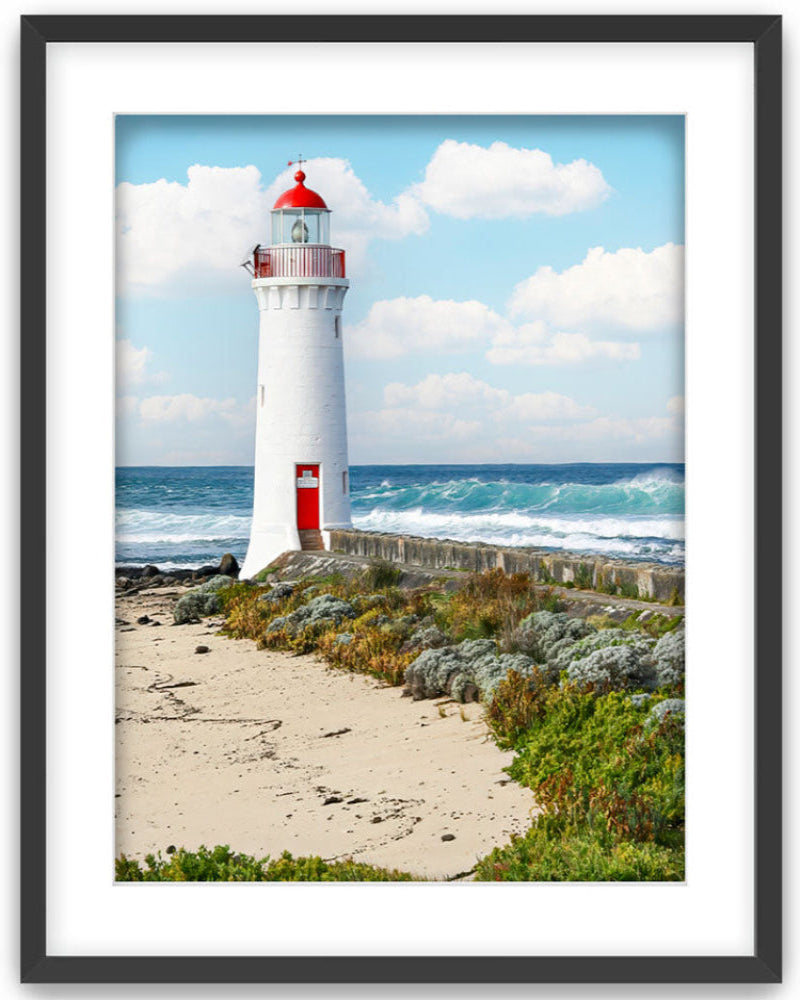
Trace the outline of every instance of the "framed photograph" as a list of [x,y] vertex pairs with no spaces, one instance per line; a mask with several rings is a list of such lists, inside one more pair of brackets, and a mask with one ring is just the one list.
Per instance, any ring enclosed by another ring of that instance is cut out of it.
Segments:
[[778,982],[781,974],[780,625],[768,595],[781,570],[781,26],[779,17],[75,17],[22,17],[22,533],[26,543],[22,611],[22,980],[32,982]]

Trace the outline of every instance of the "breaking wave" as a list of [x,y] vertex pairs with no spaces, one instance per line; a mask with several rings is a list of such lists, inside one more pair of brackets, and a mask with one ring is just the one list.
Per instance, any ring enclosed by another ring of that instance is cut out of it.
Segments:
[[[680,465],[586,465],[568,466],[357,466],[350,469],[353,525],[361,529],[503,545],[540,547],[678,564],[684,561],[684,475]],[[168,569],[217,561],[223,552],[230,551],[242,562],[249,537],[252,502],[252,468],[119,469],[117,479],[117,563],[154,563]]]

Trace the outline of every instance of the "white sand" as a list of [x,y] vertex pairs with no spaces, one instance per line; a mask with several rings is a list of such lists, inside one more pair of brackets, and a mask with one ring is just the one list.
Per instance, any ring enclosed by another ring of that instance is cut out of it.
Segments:
[[[209,619],[198,625],[172,626],[172,608],[178,592],[161,589],[117,599],[117,614],[130,624],[117,627],[117,852],[139,858],[172,845],[189,849],[222,844],[251,855],[314,854],[330,860],[349,857],[427,877],[449,878],[471,870],[478,858],[529,826],[535,804],[530,792],[509,781],[503,771],[513,754],[500,752],[488,734],[480,706],[428,701],[415,702],[371,678],[332,669],[313,657],[258,651],[250,640],[236,641],[217,635],[221,619]],[[145,613],[162,625],[135,624]],[[209,646],[208,654],[194,653],[199,643]]]

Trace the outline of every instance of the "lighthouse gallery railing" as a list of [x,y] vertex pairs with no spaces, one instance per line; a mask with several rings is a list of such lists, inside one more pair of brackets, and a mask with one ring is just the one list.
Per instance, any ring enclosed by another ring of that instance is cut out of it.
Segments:
[[345,278],[345,251],[324,245],[300,245],[298,246],[277,246],[259,247],[254,251],[253,260],[254,278],[278,277],[322,277]]

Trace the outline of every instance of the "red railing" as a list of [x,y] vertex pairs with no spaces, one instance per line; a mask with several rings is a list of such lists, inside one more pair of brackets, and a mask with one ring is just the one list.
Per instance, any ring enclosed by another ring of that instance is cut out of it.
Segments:
[[273,246],[256,248],[253,255],[254,278],[276,277],[322,277],[345,278],[345,251],[322,245],[299,245],[297,246]]

